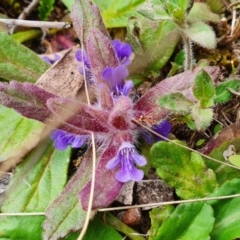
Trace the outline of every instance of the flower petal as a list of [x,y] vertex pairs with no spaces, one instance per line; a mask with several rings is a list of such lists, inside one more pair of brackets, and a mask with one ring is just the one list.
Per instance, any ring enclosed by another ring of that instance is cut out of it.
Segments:
[[113,45],[119,59],[121,63],[121,64],[128,65],[130,62],[130,56],[132,53],[132,49],[130,45],[126,43],[122,43],[121,41],[117,40],[113,40]]
[[[152,128],[154,131],[167,138],[172,128],[172,126],[170,122],[166,120],[164,120],[158,124],[153,126]],[[156,137],[158,141],[159,140],[164,140],[160,137]]]
[[85,141],[85,138],[82,136],[77,136],[74,138],[73,139],[71,144],[72,148],[79,148],[84,145]]
[[135,152],[131,154],[132,160],[132,161],[138,165],[139,166],[144,166],[147,162],[145,158],[146,157],[144,157],[135,151]]
[[117,154],[113,159],[109,160],[106,166],[106,168],[111,170],[117,167],[120,163],[121,162],[119,154]]
[[143,179],[144,174],[143,171],[138,169],[133,165],[132,165],[130,169],[129,166],[128,167],[125,161],[121,169],[116,175],[117,180],[121,182],[126,182],[131,180],[135,181],[139,181]]
[[78,148],[82,146],[85,142],[88,136],[83,135],[79,135],[73,134],[60,130],[56,129],[50,136],[53,141],[54,141],[54,145],[57,149],[61,150],[65,150],[69,144],[70,146],[71,144],[72,148]]
[[75,55],[76,58],[79,62],[83,62],[86,67],[89,68],[90,68],[90,63],[87,55],[85,51],[79,50],[78,50]]
[[130,79],[129,81],[126,81],[123,87],[123,95],[126,96],[127,96],[132,89],[133,87],[133,83]]

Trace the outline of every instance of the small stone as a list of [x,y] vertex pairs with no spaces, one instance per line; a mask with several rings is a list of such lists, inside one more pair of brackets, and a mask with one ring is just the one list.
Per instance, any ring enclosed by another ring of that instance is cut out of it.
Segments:
[[140,208],[132,208],[128,209],[123,217],[122,221],[126,224],[131,226],[138,225],[142,223],[142,216]]

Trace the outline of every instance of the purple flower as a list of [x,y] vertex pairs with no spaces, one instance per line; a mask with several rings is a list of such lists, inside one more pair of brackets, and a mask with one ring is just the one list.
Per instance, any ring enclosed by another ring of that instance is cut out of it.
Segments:
[[69,144],[70,146],[71,144],[72,148],[78,148],[84,145],[84,144],[88,137],[87,135],[78,135],[70,133],[60,130],[56,129],[51,135],[51,139],[54,141],[54,145],[57,149],[61,150],[65,150]]
[[[170,122],[166,120],[164,120],[159,123],[154,125],[152,125],[151,129],[157,133],[167,138],[172,128],[172,126]],[[153,144],[154,141],[159,141],[164,140],[160,137],[156,136],[156,137],[151,133],[144,129],[142,132],[143,137],[145,140],[149,145]]]
[[119,60],[122,63],[120,64],[129,65],[130,63],[130,57],[132,53],[132,49],[130,45],[126,43],[122,43],[121,41],[117,40],[113,40],[113,45],[116,52]]
[[43,56],[42,59],[46,62],[52,65],[53,64],[57,61],[60,60],[61,57],[57,54],[54,54],[54,59],[52,59],[47,56]]
[[86,78],[89,83],[93,83],[94,81],[91,69],[91,65],[90,64],[89,59],[85,51],[79,50],[78,50],[75,55],[76,59],[80,62],[83,63],[84,66],[80,66],[79,69],[80,74],[84,75],[84,71],[85,69],[85,74]]
[[144,174],[142,170],[137,169],[134,164],[136,164],[139,166],[144,166],[146,163],[146,159],[137,152],[135,148],[131,143],[127,142],[123,142],[120,147],[116,156],[107,163],[106,167],[109,169],[113,169],[117,167],[119,165],[121,165],[121,169],[116,175],[116,179],[121,182],[126,182],[131,180],[135,181],[139,181],[143,178]]
[[108,82],[110,89],[114,97],[117,97],[122,95],[127,96],[128,94],[131,90],[133,86],[133,82],[130,80],[125,82],[124,79],[124,78],[128,76],[129,73],[128,70],[125,65],[121,65],[114,68],[108,67],[104,69],[104,70],[102,73],[102,78],[106,81]]

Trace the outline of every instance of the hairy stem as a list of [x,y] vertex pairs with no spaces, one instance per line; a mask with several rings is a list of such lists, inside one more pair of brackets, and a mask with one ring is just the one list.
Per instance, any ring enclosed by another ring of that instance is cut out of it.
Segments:
[[189,38],[184,34],[186,33],[182,33],[183,44],[184,46],[185,56],[184,69],[185,71],[193,69],[192,68],[192,44]]

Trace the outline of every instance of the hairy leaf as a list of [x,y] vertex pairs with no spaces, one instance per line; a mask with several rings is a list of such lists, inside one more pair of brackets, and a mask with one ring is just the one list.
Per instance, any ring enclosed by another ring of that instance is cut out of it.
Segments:
[[0,52],[0,77],[9,80],[15,80],[23,82],[27,81],[31,82],[35,82],[50,66],[44,61],[35,53],[16,41],[10,36],[6,33],[0,32],[0,47],[1,45]]
[[[78,196],[79,193],[91,178],[92,163],[91,154],[91,148],[85,155],[77,171],[68,182],[65,188],[62,192],[46,210],[46,219],[43,224],[44,233],[42,238],[45,240],[49,239],[56,240],[60,238],[64,238],[71,231],[76,231],[80,230],[83,225],[86,216],[86,212],[82,208]],[[91,215],[94,216],[94,210]]]
[[107,30],[105,27],[97,5],[93,4],[91,0],[85,0],[79,1],[81,0],[75,0],[75,4],[73,6],[71,16],[73,23],[74,28],[80,40],[83,44],[84,48],[86,48],[87,42],[87,40],[90,34],[90,31],[94,28],[99,30],[103,35],[108,37],[109,35]]
[[[142,96],[136,103],[134,107],[135,110],[140,110],[147,113],[152,113],[153,118],[157,120],[161,118],[165,117],[168,112],[169,111],[165,110],[158,106],[157,101],[161,96],[172,93],[180,92],[186,97],[193,102],[194,98],[192,91],[192,85],[195,77],[197,73],[200,69],[198,68],[193,71],[185,71],[185,72],[166,79],[162,81],[155,86]],[[215,80],[218,78],[219,69],[216,67],[209,67],[204,69],[209,73],[213,80]],[[140,116],[135,116],[138,117]]]
[[152,72],[156,72],[164,66],[169,59],[173,52],[177,43],[178,43],[180,37],[180,33],[175,24],[171,21],[152,21],[140,16],[141,17],[133,17],[129,19],[128,26],[128,40],[133,48],[135,55],[135,57],[129,67],[129,73],[144,73],[145,76],[147,76]]
[[39,5],[40,4],[38,8],[39,14],[40,19],[43,20],[47,20],[49,15],[50,15],[50,13],[54,10],[54,6],[53,6],[55,2],[55,0],[40,0],[40,1]]
[[[211,240],[230,240],[239,238],[240,234],[239,223],[240,225],[240,197],[228,199],[222,200],[215,200],[207,202],[212,206],[214,212],[214,216],[216,220],[211,235]],[[240,180],[239,178],[230,181],[226,181],[222,186],[214,191],[215,192],[208,197],[224,196],[228,195],[239,194],[240,192],[239,188]]]
[[91,65],[93,74],[97,83],[102,83],[102,73],[104,69],[108,67],[112,67],[114,68],[118,66],[119,64],[116,54],[111,41],[110,38],[104,36],[100,31],[96,29],[92,29],[88,38],[87,45],[87,52]]
[[[29,139],[33,139],[37,140],[35,136],[42,130],[43,124],[39,123],[39,122],[28,119],[21,116],[12,109],[6,108],[0,105],[0,130],[1,134],[0,151],[0,162],[4,161],[14,156],[17,156],[22,147],[28,144]],[[32,148],[28,145],[29,150]]]
[[[58,128],[72,133],[79,134],[85,134],[90,132],[88,131],[93,131],[96,133],[107,133],[109,130],[107,126],[108,112],[92,107],[74,100],[66,99],[55,98],[51,99],[47,102],[47,105],[54,115],[56,115],[58,120],[62,121],[63,125]],[[69,119],[65,120],[65,115],[70,117]]]
[[195,105],[192,109],[191,113],[194,120],[195,125],[197,130],[199,131],[204,130],[210,125],[213,119],[213,110],[211,109],[202,109]]
[[181,92],[176,92],[178,93],[172,93],[167,95],[163,95],[158,101],[158,102],[161,107],[179,114],[185,114],[189,112],[190,112],[192,105],[193,107],[193,102],[187,99]]
[[4,106],[14,108],[18,112],[24,116],[30,118],[41,121],[45,121],[49,117],[51,113],[49,109],[47,108],[46,104],[47,100],[51,98],[56,96],[40,88],[33,84],[29,83],[24,83],[22,84],[18,82],[12,81],[9,84],[7,83],[0,82],[0,101]]
[[211,27],[204,23],[200,22],[196,22],[196,23],[191,24],[189,28],[184,29],[184,34],[186,34],[189,39],[195,43],[196,43],[205,48],[210,49],[214,49],[216,46],[216,39],[214,31],[211,28]]
[[[12,212],[18,213],[23,212],[44,212],[46,208],[61,192],[67,180],[67,173],[70,156],[70,147],[65,151],[58,151],[51,145],[49,140],[47,140],[41,144],[31,153],[26,157],[25,161],[18,166],[7,189],[5,197],[1,207],[1,212],[7,213]],[[0,232],[0,236],[12,239],[41,239],[41,234],[42,230],[41,225],[44,218],[43,216],[22,216],[16,217],[10,216],[12,217],[1,217]]]
[[160,1],[156,0],[146,0],[142,5],[137,8],[137,12],[138,12],[145,17],[151,20],[172,20],[172,19],[166,11],[164,5]]
[[[94,209],[107,206],[118,196],[123,185],[124,184],[120,182],[115,178],[116,172],[119,169],[113,170],[109,170],[106,168],[107,162],[113,158],[116,154],[118,150],[119,146],[112,144],[106,148],[104,152],[100,158],[97,166],[96,173],[95,181],[94,198],[92,208]],[[86,210],[88,206],[89,197],[91,185],[90,181],[81,191],[79,195],[83,209]]]
[[190,23],[202,21],[204,22],[209,21],[218,23],[220,20],[220,16],[212,12],[208,4],[204,2],[195,2],[192,8],[187,17],[188,22],[192,22]]
[[209,236],[214,224],[213,210],[208,204],[201,202],[194,202],[196,203],[181,204],[177,206],[175,210],[170,217],[170,218],[165,221],[159,229],[157,234],[154,240],[163,240],[161,239],[168,240],[178,239],[187,240],[189,239],[194,240],[207,240],[211,238]]
[[[151,156],[152,163],[156,170],[157,174],[171,186],[176,189],[176,194],[182,198],[185,199],[201,197],[205,196],[213,191],[217,187],[216,178],[214,172],[206,167],[202,158],[199,154],[190,151],[174,144],[170,142],[156,142],[152,147],[150,152]],[[177,143],[184,144],[179,141]]]
[[201,109],[202,108],[211,107],[213,104],[213,98],[215,94],[215,90],[214,85],[211,79],[211,78],[207,72],[203,70],[202,70],[198,72],[194,80],[193,85],[193,93],[197,100],[199,101]]

